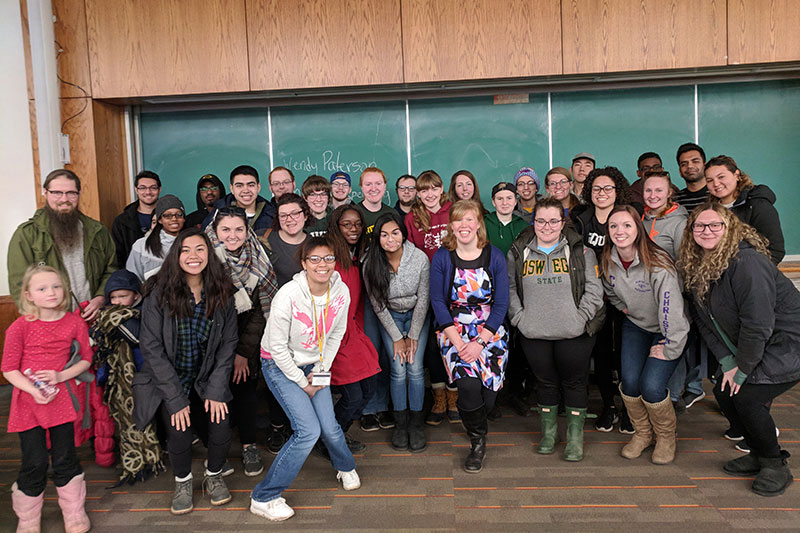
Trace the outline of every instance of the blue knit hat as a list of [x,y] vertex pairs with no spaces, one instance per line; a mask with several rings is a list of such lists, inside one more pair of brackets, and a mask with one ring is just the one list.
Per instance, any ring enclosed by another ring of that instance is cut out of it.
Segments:
[[118,270],[112,273],[106,283],[104,290],[104,294],[107,301],[109,301],[112,292],[118,290],[130,290],[137,293],[141,293],[141,282],[134,273],[124,269],[122,270]]
[[514,179],[515,188],[520,177],[524,176],[528,176],[532,178],[535,182],[537,191],[540,190],[540,180],[537,174],[532,168],[528,167],[523,167],[515,174]]

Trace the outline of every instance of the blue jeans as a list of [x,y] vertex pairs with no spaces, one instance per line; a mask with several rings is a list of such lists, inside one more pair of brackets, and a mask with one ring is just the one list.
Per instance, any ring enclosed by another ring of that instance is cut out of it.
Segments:
[[701,371],[704,366],[702,363],[702,348],[700,335],[693,326],[690,330],[684,354],[681,359],[669,381],[668,384],[673,401],[677,401],[681,397],[681,393],[685,385],[686,392],[700,396],[703,392],[702,380],[703,376]]
[[[294,432],[278,453],[264,478],[253,490],[251,496],[253,500],[264,503],[278,498],[290,485],[297,475],[316,442],[321,437],[330,455],[333,468],[339,471],[350,471],[355,469],[355,460],[347,446],[343,432],[335,419],[330,388],[326,387],[320,390],[311,399],[298,384],[288,379],[272,359],[262,359],[262,372],[269,388],[273,393],[287,415]],[[306,374],[312,369],[310,365],[302,369]]]
[[354,419],[358,419],[368,401],[374,394],[377,381],[377,375],[373,375],[356,382],[343,385],[333,385],[331,391],[341,396],[334,408],[335,417],[344,433],[350,428]]
[[[430,322],[426,315],[419,337],[417,348],[414,358],[414,362],[410,364],[403,363],[393,358],[394,350],[394,344],[389,334],[381,324],[380,330],[383,342],[384,351],[390,355],[391,362],[390,373],[390,391],[394,410],[403,411],[408,407],[412,411],[422,411],[424,398],[424,356]],[[389,311],[396,325],[402,334],[408,334],[412,323],[413,309],[403,312]]]
[[642,396],[643,400],[649,403],[657,403],[665,399],[667,392],[666,384],[680,360],[667,361],[650,357],[649,352],[651,347],[665,338],[659,333],[652,333],[640,328],[626,317],[622,324],[621,364],[622,391],[625,395],[635,397]]
[[387,355],[387,351],[383,349],[381,338],[381,332],[382,328],[379,320],[368,298],[364,298],[364,332],[370,340],[375,348],[379,356],[379,365],[381,370],[377,377],[377,383],[375,393],[369,401],[363,410],[363,414],[374,414],[389,410],[389,372],[391,355]]

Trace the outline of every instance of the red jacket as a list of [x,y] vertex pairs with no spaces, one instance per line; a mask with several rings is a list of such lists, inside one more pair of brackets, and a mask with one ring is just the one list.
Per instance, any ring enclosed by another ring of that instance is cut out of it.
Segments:
[[342,269],[341,265],[337,261],[335,269],[341,276],[343,281],[348,287],[351,299],[348,314],[347,328],[336,356],[331,367],[331,385],[344,385],[357,382],[380,372],[380,368],[376,349],[363,330],[364,322],[364,310],[363,287],[358,266],[354,264],[347,270]]
[[433,256],[438,249],[442,246],[442,241],[447,233],[447,225],[449,221],[449,214],[452,203],[448,201],[435,213],[431,213],[431,218],[428,231],[424,233],[415,225],[413,211],[407,214],[404,221],[408,232],[408,240],[428,256],[429,261],[432,261]]

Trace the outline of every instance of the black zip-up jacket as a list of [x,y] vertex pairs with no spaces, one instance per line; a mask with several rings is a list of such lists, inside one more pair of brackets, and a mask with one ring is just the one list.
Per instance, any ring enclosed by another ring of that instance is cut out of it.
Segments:
[[768,248],[774,264],[779,264],[785,256],[785,244],[778,213],[774,205],[776,198],[775,194],[767,185],[756,185],[741,192],[731,208],[731,210],[739,219],[755,228],[758,233],[769,240]]
[[[149,423],[163,401],[170,415],[190,405],[189,400],[181,384],[174,366],[177,348],[177,318],[169,315],[168,311],[159,305],[159,292],[156,288],[143,301],[140,329],[140,347],[143,357],[142,371],[136,373],[132,382],[134,398],[134,421],[140,430]],[[232,297],[225,307],[216,309],[211,317],[212,325],[206,349],[199,372],[193,386],[201,399],[208,399],[220,402],[229,402],[232,398],[229,384],[231,379],[236,345],[238,341],[237,329],[238,325],[234,302]]]
[[[800,378],[800,294],[791,281],[785,277],[769,259],[755,250],[749,243],[741,242],[738,253],[720,279],[712,284],[704,302],[695,301],[693,306],[701,333],[709,348],[726,371],[738,365],[739,370],[747,376],[745,383],[758,384],[774,384],[791,382]],[[731,360],[732,355],[711,319],[712,315],[735,347],[738,354]]]
[[124,269],[133,244],[146,234],[141,229],[137,213],[139,202],[138,200],[125,207],[122,213],[115,218],[112,224],[111,233],[116,249],[116,253],[117,265],[119,269]]

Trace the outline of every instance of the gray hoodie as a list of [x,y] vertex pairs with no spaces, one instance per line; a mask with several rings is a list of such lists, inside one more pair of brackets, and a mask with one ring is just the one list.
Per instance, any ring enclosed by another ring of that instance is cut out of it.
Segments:
[[689,329],[689,323],[687,311],[681,291],[681,286],[677,274],[657,267],[650,273],[639,260],[638,254],[626,272],[622,265],[616,247],[612,247],[608,276],[610,280],[602,279],[605,291],[611,304],[621,311],[627,310],[627,318],[637,326],[651,333],[661,333],[666,339],[664,354],[669,361],[680,357],[686,342]]
[[144,237],[137,240],[133,245],[125,266],[126,269],[134,273],[142,283],[157,273],[160,269],[164,259],[174,243],[176,237],[161,229],[160,232],[160,238],[162,249],[162,256],[158,257],[152,254],[146,247],[146,240],[150,234],[149,230]]
[[576,338],[586,332],[588,322],[595,316],[603,304],[603,289],[598,275],[597,264],[594,252],[589,247],[583,247],[585,258],[585,289],[579,304],[575,304],[570,280],[569,259],[570,249],[565,236],[550,254],[546,254],[538,249],[537,240],[535,236],[524,248],[522,283],[523,301],[519,298],[516,285],[516,261],[509,260],[509,315],[511,324],[519,329],[524,336],[530,339],[555,340]]
[[653,241],[667,252],[674,261],[678,260],[680,246],[683,236],[684,229],[687,223],[688,216],[688,212],[682,205],[674,204],[675,205],[666,211],[661,217],[655,217],[646,211],[643,217],[643,223]]

